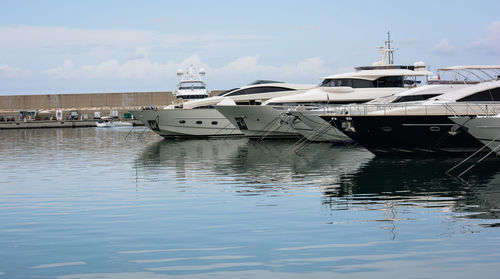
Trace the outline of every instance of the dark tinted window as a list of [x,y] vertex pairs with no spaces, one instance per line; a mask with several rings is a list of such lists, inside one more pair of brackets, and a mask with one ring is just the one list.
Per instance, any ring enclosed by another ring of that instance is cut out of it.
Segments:
[[205,87],[203,83],[199,82],[184,82],[180,84],[179,88],[180,90],[199,89],[205,89]]
[[431,98],[434,97],[441,95],[442,94],[427,94],[423,95],[413,95],[401,96],[392,101],[393,103],[406,102],[410,102],[426,100]]
[[334,100],[318,102],[286,102],[288,103],[275,102],[267,103],[268,106],[315,106],[329,104],[343,104],[364,103],[370,100],[368,99],[362,100],[358,99],[359,100]]
[[253,94],[264,93],[282,91],[289,91],[293,90],[293,89],[281,87],[269,86],[265,86],[263,87],[256,87],[239,90],[237,90],[226,95],[227,96],[244,95]]
[[234,88],[226,91],[220,92],[222,93],[217,94],[217,96],[222,96],[228,93],[236,90],[240,88]]
[[376,87],[404,87],[404,81],[402,76],[387,76],[385,77],[381,77],[374,81]]
[[285,82],[270,80],[257,80],[253,82],[247,85],[267,84],[265,83],[283,83]]
[[205,106],[201,106],[193,108],[194,109],[201,109],[214,108],[214,106],[212,105],[209,105]]
[[177,98],[188,99],[201,99],[209,97],[206,95],[180,95],[182,96],[177,96]]
[[373,81],[366,80],[362,79],[325,79],[321,85],[323,87],[343,87],[362,88],[385,87],[404,87],[404,80],[402,76],[387,76],[385,77],[381,77]]
[[363,88],[368,88],[375,87],[374,82],[368,80],[358,79],[327,79],[322,82],[321,87],[342,87]]
[[459,102],[474,102],[487,101],[485,102],[494,101],[500,101],[500,88],[496,88],[492,89],[479,92],[461,99],[457,100]]
[[250,100],[248,101],[238,101],[237,100],[236,105],[259,105],[262,103],[254,100]]

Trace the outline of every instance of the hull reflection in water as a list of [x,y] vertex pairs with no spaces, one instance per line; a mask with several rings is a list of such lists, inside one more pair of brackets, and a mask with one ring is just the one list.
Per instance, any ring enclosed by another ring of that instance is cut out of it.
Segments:
[[312,192],[319,191],[322,195],[322,204],[331,210],[343,210],[355,207],[382,209],[389,207],[408,206],[435,208],[442,208],[447,211],[469,213],[463,217],[493,219],[500,217],[496,209],[500,207],[500,175],[498,167],[498,158],[490,158],[469,172],[466,183],[446,174],[447,170],[460,162],[461,158],[422,158],[417,160],[410,158],[378,158],[361,147],[350,147],[333,145],[328,143],[311,143],[297,153],[291,151],[295,146],[295,141],[265,141],[257,142],[244,139],[231,139],[227,140],[184,140],[172,141],[164,140],[150,145],[137,160],[138,175],[142,178],[158,181],[167,180],[172,170],[178,182],[186,184],[203,182],[229,184],[231,190],[238,194],[249,195],[269,194],[276,195],[289,195],[290,191],[305,189]]
[[[459,163],[460,159],[454,158],[442,159],[428,158],[416,160],[412,159],[381,158],[377,157],[364,164],[356,173],[344,176],[340,180],[340,184],[325,192],[324,203],[337,208],[358,206],[375,207],[380,204],[384,207],[411,206],[427,208],[443,208],[443,210],[468,213],[460,217],[468,218],[489,219],[500,219],[500,212],[496,209],[500,208],[500,170],[498,166],[498,158],[490,158],[484,161],[480,165],[469,172],[466,181],[445,174],[447,170]],[[496,224],[484,224],[487,226]]]
[[14,158],[22,163],[5,160],[0,179],[0,278],[275,278],[475,278],[498,278],[500,170],[497,158],[487,159],[466,174],[467,185],[444,173],[461,159],[418,159],[379,158],[364,149],[317,143],[307,145],[297,153],[290,152],[298,147],[294,141],[266,142],[242,139],[222,140],[160,140],[145,136],[142,130],[57,129],[0,131],[0,152],[4,158]]
[[338,182],[342,174],[356,173],[359,168],[374,156],[362,148],[353,147],[335,146],[329,143],[314,143],[306,146],[298,152],[293,152],[295,141],[267,141],[257,142],[244,139],[212,140],[195,140],[161,141],[150,145],[137,160],[139,172],[144,178],[161,180],[166,174],[160,171],[170,169],[176,172],[176,177],[181,180],[201,179],[208,181],[233,182],[238,184],[236,190],[243,192],[279,191],[279,188],[296,187],[307,185],[328,185]]

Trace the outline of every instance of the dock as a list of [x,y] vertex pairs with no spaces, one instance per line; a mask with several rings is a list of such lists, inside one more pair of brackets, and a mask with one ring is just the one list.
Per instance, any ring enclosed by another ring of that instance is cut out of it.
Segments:
[[[12,122],[0,122],[0,130],[5,129],[31,129],[54,128],[73,128],[92,127],[96,127],[96,120],[67,120],[63,121],[51,120],[38,120],[40,121]],[[143,124],[138,121],[134,120],[129,122],[134,126],[143,126]]]

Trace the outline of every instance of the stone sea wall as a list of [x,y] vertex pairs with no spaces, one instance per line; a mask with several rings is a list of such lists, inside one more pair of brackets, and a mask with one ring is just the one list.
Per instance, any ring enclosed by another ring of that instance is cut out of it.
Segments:
[[[99,111],[102,116],[108,116],[110,110],[118,110],[120,117],[129,110],[140,109],[141,107],[153,105],[160,107],[170,104],[174,99],[172,92],[164,91],[166,92],[143,92],[121,93],[97,93],[75,94],[57,94],[35,95],[22,95],[0,96],[0,117],[15,116],[17,120],[20,110],[29,110],[48,111],[55,114],[56,109],[61,109],[65,118],[71,111],[75,110],[82,114],[87,114],[92,118],[94,112]],[[212,91],[212,95],[222,92],[220,91]]]

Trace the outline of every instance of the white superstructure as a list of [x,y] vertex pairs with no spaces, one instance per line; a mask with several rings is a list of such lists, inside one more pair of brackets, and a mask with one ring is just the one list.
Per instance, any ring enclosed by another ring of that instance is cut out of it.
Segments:
[[[355,72],[345,73],[324,77],[320,85],[304,93],[274,98],[267,101],[261,106],[256,107],[219,105],[215,108],[235,125],[239,125],[240,130],[249,138],[295,138],[305,136],[313,140],[326,141],[347,139],[344,135],[339,137],[339,132],[324,133],[318,138],[316,132],[297,118],[286,113],[287,110],[299,108],[305,110],[327,105],[338,105],[367,102],[376,98],[402,92],[414,87],[420,82],[417,78],[432,75],[432,72],[426,71],[424,62],[417,62],[411,66],[393,65],[393,49],[388,45],[385,49],[381,47],[382,58],[371,66],[357,67]],[[318,117],[312,121],[325,122]]]
[[181,79],[177,86],[177,90],[173,94],[175,98],[179,98],[185,100],[197,99],[206,98],[210,96],[210,91],[206,87],[206,85],[202,78],[205,74],[205,70],[201,68],[198,72],[194,65],[190,65],[185,72],[181,69],[177,70],[177,74]]

